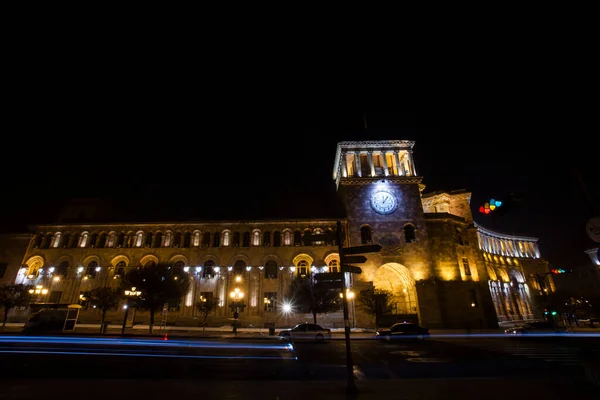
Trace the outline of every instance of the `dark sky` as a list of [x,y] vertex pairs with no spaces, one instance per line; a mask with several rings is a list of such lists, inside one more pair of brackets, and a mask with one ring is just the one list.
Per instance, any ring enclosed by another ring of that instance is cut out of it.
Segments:
[[[578,265],[589,260],[583,251],[595,245],[584,232],[587,219],[599,214],[598,155],[586,141],[563,129],[558,136],[551,123],[540,124],[533,118],[524,120],[499,116],[480,117],[461,124],[435,120],[436,128],[427,128],[429,122],[404,112],[368,112],[365,130],[362,112],[241,110],[237,112],[173,107],[167,112],[158,108],[128,110],[124,102],[118,106],[67,109],[53,108],[51,112],[37,114],[15,134],[14,142],[7,146],[13,158],[5,161],[3,205],[0,220],[3,233],[26,229],[27,224],[53,222],[60,207],[70,197],[100,197],[107,204],[119,205],[106,219],[115,221],[159,221],[276,218],[333,217],[340,215],[331,174],[337,142],[344,140],[415,139],[414,153],[417,170],[424,178],[427,191],[465,189],[472,193],[472,208],[476,222],[485,227],[506,233],[538,237],[543,256],[556,266]],[[512,192],[519,201],[503,216],[483,216],[476,210],[488,197],[506,199]]]

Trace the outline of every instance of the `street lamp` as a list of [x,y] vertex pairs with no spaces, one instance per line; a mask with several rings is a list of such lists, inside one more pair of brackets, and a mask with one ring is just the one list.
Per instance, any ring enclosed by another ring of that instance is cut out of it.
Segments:
[[232,323],[233,333],[237,333],[237,322],[239,316],[239,312],[240,306],[243,310],[244,306],[243,302],[244,292],[239,289],[241,288],[235,288],[234,291],[230,292],[230,297],[232,301],[230,305],[234,313],[233,318],[234,316],[233,325]]
[[231,305],[230,305],[233,311],[234,308],[235,310],[236,315],[239,311],[239,308],[242,307],[243,309],[243,304],[244,292],[239,289],[241,288],[235,288],[234,291],[230,292],[230,297],[232,300]]
[[48,293],[48,289],[42,287],[44,286],[40,285],[36,285],[36,287],[32,289],[29,290],[30,295],[31,294],[35,294],[36,296],[36,302],[39,301],[40,295],[43,296],[44,296]]
[[[124,293],[126,297],[127,300],[125,306],[124,304],[125,312],[122,327],[121,334],[123,335],[125,331],[126,324],[129,310],[130,299],[134,297],[138,297],[143,293],[140,291],[136,290],[136,287],[132,287],[131,290],[125,290]],[[135,318],[135,313],[134,316]]]
[[[353,291],[348,288],[346,290],[346,296],[347,300],[353,300],[355,295]],[[355,327],[355,317],[354,302],[352,301],[351,315],[352,317],[352,327]],[[343,298],[343,295],[340,291],[340,298],[344,299]]]

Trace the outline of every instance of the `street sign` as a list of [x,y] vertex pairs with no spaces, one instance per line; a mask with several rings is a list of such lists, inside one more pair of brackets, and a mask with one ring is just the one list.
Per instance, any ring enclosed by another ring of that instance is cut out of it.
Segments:
[[318,273],[314,275],[314,279],[318,282],[331,281],[339,281],[343,278],[343,274],[340,272],[337,272],[333,273]]
[[364,263],[368,260],[365,256],[359,255],[351,255],[349,256],[343,256],[343,263],[350,264],[359,264]]
[[381,245],[377,244],[372,245],[354,246],[353,247],[343,248],[341,249],[344,256],[346,255],[359,254],[367,253],[378,252],[382,249]]
[[302,242],[306,245],[310,245],[314,242],[332,242],[336,240],[336,234],[334,233],[327,233],[325,234],[304,234],[302,237]]
[[362,269],[359,267],[347,264],[342,264],[342,266],[341,268],[342,272],[347,272],[356,274],[360,274],[362,273]]

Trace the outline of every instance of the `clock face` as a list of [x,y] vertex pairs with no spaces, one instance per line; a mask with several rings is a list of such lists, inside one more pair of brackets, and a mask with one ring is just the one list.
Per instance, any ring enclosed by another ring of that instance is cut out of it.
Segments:
[[397,201],[394,195],[387,191],[377,191],[372,194],[371,201],[371,205],[375,211],[381,214],[388,214],[392,213],[396,210],[397,206]]

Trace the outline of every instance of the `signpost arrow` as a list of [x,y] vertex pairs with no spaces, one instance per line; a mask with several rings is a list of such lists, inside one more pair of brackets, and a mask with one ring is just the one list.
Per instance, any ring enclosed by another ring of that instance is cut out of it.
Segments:
[[352,255],[348,256],[343,256],[343,261],[341,262],[348,264],[359,264],[364,263],[368,260],[365,256],[359,255]]
[[379,252],[382,248],[382,246],[378,244],[374,244],[375,245],[352,246],[354,247],[341,248],[343,255],[361,254],[366,253]]
[[314,275],[314,279],[318,282],[331,281],[338,281],[342,279],[343,275],[340,271],[335,273],[318,273]]
[[347,264],[342,264],[342,266],[341,268],[342,272],[347,272],[356,274],[360,274],[362,273],[362,269],[359,267]]

